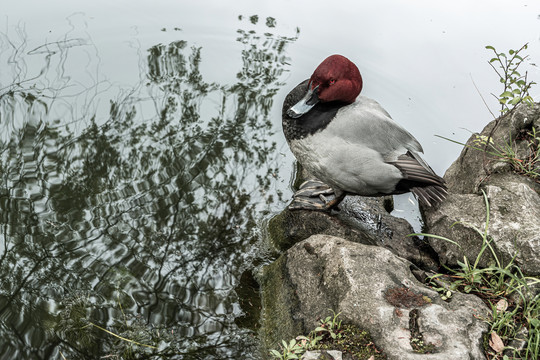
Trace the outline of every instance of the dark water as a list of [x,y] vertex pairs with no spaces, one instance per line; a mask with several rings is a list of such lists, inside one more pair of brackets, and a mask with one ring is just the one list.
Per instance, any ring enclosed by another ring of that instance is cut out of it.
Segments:
[[[262,22],[265,33],[238,29],[237,40],[243,47],[235,84],[208,83],[200,72],[201,48],[182,40],[152,46],[141,53],[141,83],[122,89],[107,103],[108,115],[96,116],[97,96],[104,84],[98,81],[74,94],[75,80],[66,65],[79,47],[91,47],[91,39],[72,39],[46,44],[34,49],[25,49],[24,37],[13,38],[3,35],[3,51],[12,52],[8,68],[13,82],[2,84],[0,92],[0,115],[3,139],[0,149],[0,359],[95,359],[109,355],[115,358],[232,358],[240,354],[249,359],[251,350],[256,354],[259,300],[251,273],[267,256],[259,224],[280,194],[270,188],[279,171],[270,113],[289,61],[286,49],[296,38],[271,34],[275,19],[253,17],[240,20],[239,25]],[[41,71],[36,75],[27,74],[25,56],[41,54]]]

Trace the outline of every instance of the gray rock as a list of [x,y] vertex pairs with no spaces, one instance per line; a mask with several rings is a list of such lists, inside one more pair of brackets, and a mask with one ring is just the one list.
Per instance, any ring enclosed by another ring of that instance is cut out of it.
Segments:
[[[408,236],[414,232],[411,225],[404,219],[390,215],[394,206],[392,196],[380,197],[372,197],[352,196],[348,195],[339,205],[339,211],[333,211],[329,213],[314,211],[291,210],[287,209],[272,219],[269,224],[269,237],[275,248],[283,252],[296,243],[316,234],[323,234],[335,236],[359,243],[375,245],[384,247],[396,254],[409,260],[421,268],[428,270],[438,269],[439,263],[437,256],[427,241],[422,240],[415,236]],[[310,180],[316,182],[320,181],[308,173],[297,161],[293,178],[293,189],[298,190],[303,182]]]
[[427,243],[415,236],[407,236],[414,232],[411,226],[405,219],[395,217],[389,214],[392,209],[391,198],[373,198],[357,196],[348,196],[340,203],[338,212],[327,213],[316,211],[295,210],[291,211],[287,209],[270,220],[268,228],[270,241],[279,251],[285,251],[296,243],[316,234],[322,234],[336,236],[358,243],[381,246],[425,269],[435,270],[438,265],[437,257]]
[[428,242],[420,239],[416,236],[410,236],[414,231],[410,223],[406,220],[402,218],[396,217],[390,214],[393,209],[393,204],[392,197],[375,198],[356,196],[349,196],[344,199],[340,205],[341,212],[336,216],[350,227],[358,229],[369,236],[372,240],[371,244],[386,248],[395,254],[410,261],[419,267],[426,270],[434,270],[438,269],[439,265],[438,257],[430,246]]
[[[484,359],[482,348],[482,333],[488,330],[486,324],[475,316],[486,316],[488,310],[481,300],[471,295],[456,293],[448,303],[441,300],[437,293],[419,283],[409,270],[413,265],[408,261],[394,255],[388,250],[379,247],[350,242],[333,236],[316,235],[295,245],[272,264],[266,267],[261,278],[263,288],[264,316],[264,340],[268,348],[275,348],[281,339],[290,339],[300,334],[306,334],[317,326],[319,319],[328,315],[328,308],[340,313],[344,323],[351,323],[368,331],[377,346],[383,349],[389,359]],[[411,332],[414,338],[424,343],[424,349],[433,348],[431,354],[415,352],[411,344]]]
[[[489,185],[483,187],[489,201],[489,222],[488,231],[490,242],[498,258],[503,263],[507,265],[516,254],[515,264],[519,266],[524,273],[531,275],[540,275],[540,196],[524,182],[517,181],[511,176],[507,178],[500,176],[498,180]],[[471,194],[452,194],[443,205],[434,211],[425,213],[425,218],[429,233],[442,235],[459,243],[461,247],[439,239],[429,239],[431,246],[438,252],[441,262],[451,265],[455,265],[465,256],[473,262],[479,254],[483,239],[476,229],[485,232],[486,208],[483,196]],[[485,267],[496,261],[489,248],[484,253],[480,260],[479,265]]]
[[328,351],[308,351],[300,358],[303,360],[342,360],[342,354],[340,351],[330,350]]
[[[444,177],[452,192],[439,208],[423,208],[423,212],[427,233],[443,236],[459,243],[459,247],[443,240],[429,238],[430,246],[437,252],[442,263],[454,266],[465,257],[474,262],[483,244],[483,240],[477,229],[484,233],[486,212],[482,191],[487,194],[490,207],[488,233],[497,259],[503,264],[508,264],[515,255],[515,263],[527,275],[540,275],[540,198],[538,194],[540,190],[540,184],[529,178],[513,172],[509,164],[483,152],[465,147],[460,156],[447,171]],[[495,121],[489,124],[479,136],[486,138],[492,132],[494,144],[513,143],[519,157],[525,158],[529,150],[520,137],[534,126],[540,130],[540,111],[538,107],[521,106],[513,113],[499,120],[499,124],[493,132]],[[488,248],[482,255],[478,266],[485,267],[495,262],[495,257]],[[473,135],[467,143],[472,146],[477,136]]]
[[[523,139],[523,134],[531,131],[533,126],[540,131],[540,107],[537,105],[533,107],[523,104],[512,113],[491,122],[484,128],[480,134],[474,134],[470,137],[457,160],[449,167],[444,176],[450,192],[462,194],[479,194],[482,184],[488,183],[496,174],[512,172],[510,163],[502,161],[500,157],[495,156],[473,148],[484,149],[484,145],[480,144],[477,140],[486,140],[491,133],[492,142],[499,149],[511,143],[516,152],[518,158],[526,158],[528,154],[528,145]],[[540,188],[539,184],[527,178],[523,178],[527,183],[538,192]],[[495,149],[488,147],[488,152],[497,153]]]

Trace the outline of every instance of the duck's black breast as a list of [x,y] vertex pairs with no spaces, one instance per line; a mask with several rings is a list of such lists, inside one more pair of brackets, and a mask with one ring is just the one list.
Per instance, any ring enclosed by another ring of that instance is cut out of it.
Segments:
[[293,140],[301,139],[324,129],[336,115],[340,108],[348,104],[339,102],[322,103],[318,103],[307,113],[298,118],[294,119],[287,115],[287,111],[294,105],[304,97],[308,89],[308,84],[309,80],[305,80],[294,88],[286,97],[283,104],[282,113],[282,121],[284,134],[288,141]]

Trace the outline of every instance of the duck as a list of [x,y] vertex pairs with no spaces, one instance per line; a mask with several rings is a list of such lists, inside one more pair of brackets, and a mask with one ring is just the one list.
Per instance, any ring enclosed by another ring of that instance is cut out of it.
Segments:
[[282,110],[282,125],[284,134],[291,151],[302,167],[319,180],[309,181],[302,185],[295,198],[303,198],[288,208],[326,211],[336,208],[346,195],[357,195],[371,197],[393,195],[412,192],[423,206],[435,206],[443,202],[447,195],[447,187],[443,178],[437,175],[421,156],[423,149],[418,140],[392,118],[386,110],[376,101],[360,94],[363,87],[363,79],[357,66],[345,56],[335,54],[328,57],[316,68],[310,78],[300,83],[286,95]]

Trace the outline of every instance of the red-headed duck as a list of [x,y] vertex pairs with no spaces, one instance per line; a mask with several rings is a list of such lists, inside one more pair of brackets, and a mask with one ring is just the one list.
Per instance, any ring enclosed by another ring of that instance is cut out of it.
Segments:
[[363,83],[361,75],[355,64],[342,55],[332,55],[324,60],[315,70],[311,78],[299,84],[286,97],[283,107],[283,130],[292,152],[303,167],[309,172],[334,190],[335,196],[332,200],[317,201],[303,208],[327,210],[339,204],[346,194],[368,196],[381,196],[411,192],[425,205],[430,206],[443,201],[447,194],[446,184],[419,155],[423,150],[419,142],[406,130],[392,119],[388,113],[374,100],[360,95]]

